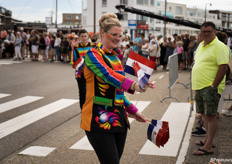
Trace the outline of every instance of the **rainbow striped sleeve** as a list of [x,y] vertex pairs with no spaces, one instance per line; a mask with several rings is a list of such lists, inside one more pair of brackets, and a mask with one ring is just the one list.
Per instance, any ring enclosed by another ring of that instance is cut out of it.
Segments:
[[104,61],[102,55],[95,49],[93,48],[89,51],[88,51],[85,57],[85,63],[88,68],[95,74],[104,81],[104,82],[114,86],[117,88],[121,88],[123,86],[121,86],[125,79],[126,79],[125,76],[122,75],[116,72],[109,67]]
[[79,55],[78,50],[77,52],[77,47],[74,47],[72,51],[71,52],[71,64],[74,65],[75,61],[76,63],[77,58]]
[[133,105],[130,101],[127,96],[124,95],[124,106],[126,107],[126,111],[131,114],[135,114],[138,110],[137,107]]

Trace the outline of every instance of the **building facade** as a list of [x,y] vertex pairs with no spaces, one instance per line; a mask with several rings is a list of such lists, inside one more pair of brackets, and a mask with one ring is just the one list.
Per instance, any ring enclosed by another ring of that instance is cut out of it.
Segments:
[[77,13],[63,13],[62,16],[62,21],[63,23],[61,24],[66,25],[80,25],[82,21],[81,20],[82,15]]
[[17,20],[12,18],[12,12],[9,10],[5,8],[0,6],[0,27],[11,28],[15,25],[13,24],[17,22],[21,22],[23,21]]
[[[93,32],[95,28],[95,32],[99,32],[99,25],[98,21],[102,14],[107,13],[119,13],[115,6],[120,4],[124,5],[138,9],[151,12],[155,14],[165,16],[165,2],[158,0],[119,0],[96,0],[95,9],[95,14],[94,11],[94,5],[93,0],[83,0],[82,7],[82,27],[88,31]],[[188,33],[191,35],[199,33],[199,29],[189,27],[180,25],[174,23],[166,22],[166,33],[164,26],[164,21],[135,14],[126,12],[122,12],[123,16],[121,22],[124,29],[124,32],[129,33],[134,37],[136,32],[143,32],[147,37],[149,32],[155,35],[155,36],[160,35],[172,36],[174,33],[181,34]],[[172,18],[183,20],[188,20],[198,24],[202,24],[207,18],[207,21],[211,21],[215,23],[217,27],[222,27],[227,25],[225,22],[224,24],[221,18],[224,16],[220,16],[216,13],[211,13],[207,10],[205,18],[205,10],[196,8],[189,8],[184,4],[172,3],[168,2],[166,6],[166,16]],[[136,29],[132,30],[130,26],[129,21],[137,22]],[[142,22],[141,26],[137,25]],[[228,19],[227,17],[223,19]]]

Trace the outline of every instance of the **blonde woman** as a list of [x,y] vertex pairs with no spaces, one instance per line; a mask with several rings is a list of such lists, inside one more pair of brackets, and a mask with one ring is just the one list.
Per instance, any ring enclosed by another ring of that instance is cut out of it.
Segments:
[[13,60],[21,60],[22,56],[21,58],[21,53],[20,49],[21,51],[21,46],[22,38],[20,32],[18,32],[16,33],[15,44],[14,42],[15,48],[15,59]]
[[87,136],[90,143],[94,149],[99,159],[100,163],[110,163],[119,164],[119,162],[123,152],[127,134],[127,131],[129,124],[127,117],[127,113],[134,115],[138,121],[145,122],[145,116],[141,113],[138,110],[129,100],[124,94],[124,92],[134,93],[134,91],[145,92],[147,87],[151,87],[151,83],[146,84],[144,88],[140,89],[138,82],[135,81],[126,77],[121,63],[117,55],[115,48],[120,43],[123,31],[122,26],[115,14],[106,14],[101,17],[99,21],[101,41],[99,43],[96,47],[89,50],[85,56],[84,74],[86,81],[86,100],[82,109],[81,128],[85,130]]

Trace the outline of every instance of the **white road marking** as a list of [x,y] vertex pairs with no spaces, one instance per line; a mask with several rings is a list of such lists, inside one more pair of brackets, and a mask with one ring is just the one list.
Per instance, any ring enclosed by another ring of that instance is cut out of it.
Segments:
[[66,99],[61,99],[59,100],[54,102],[47,105],[34,110],[25,114],[21,115],[17,117],[7,121],[0,124],[0,139],[20,129],[25,127],[30,124],[35,122],[45,117],[61,110],[73,104],[78,102],[80,100]]
[[[70,149],[74,149],[89,150],[93,150],[93,149],[87,138],[87,136],[85,136],[77,142],[72,146],[71,145]],[[139,110],[141,113],[150,103],[150,101],[138,101],[137,105],[136,106]],[[133,118],[129,118],[129,122],[131,123],[135,120]],[[137,101],[131,101],[135,106],[136,102]]]
[[195,114],[196,114],[195,110],[196,112],[195,107],[193,111],[192,110],[192,115],[191,115],[187,129],[185,133],[185,135],[184,139],[182,143],[181,149],[179,153],[178,158],[176,162],[176,164],[182,164],[184,162],[186,154],[187,154],[187,151],[188,149],[191,136],[192,129],[195,121]]
[[57,148],[48,147],[36,146],[32,146],[28,148],[19,153],[19,154],[24,155],[39,156],[45,157]]
[[14,100],[1,104],[0,105],[0,113],[2,113],[18,107],[32,102],[42,99],[44,97],[30,96],[27,96]]
[[12,95],[10,94],[6,94],[0,93],[0,98],[2,98]]
[[160,79],[164,77],[164,75],[162,75],[158,78]]
[[164,156],[169,156],[176,157],[180,146],[181,142],[189,116],[190,108],[190,103],[171,103],[169,107],[163,116],[161,120],[170,122],[169,123],[170,135],[169,141],[164,146],[159,148],[154,144],[151,141],[147,140],[147,141],[140,151],[139,154],[153,155]]

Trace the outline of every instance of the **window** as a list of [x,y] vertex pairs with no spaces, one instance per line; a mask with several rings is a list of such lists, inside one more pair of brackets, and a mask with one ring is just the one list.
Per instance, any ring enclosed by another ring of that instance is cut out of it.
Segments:
[[143,5],[143,0],[137,0],[137,4],[142,5]]
[[151,6],[154,6],[154,0],[151,0],[150,3]]
[[144,0],[144,4],[147,5],[148,5],[148,0]]
[[152,18],[150,18],[150,23],[153,23],[154,21],[154,19]]
[[123,17],[122,20],[128,20],[128,13],[124,12],[126,13],[123,13]]
[[80,18],[80,16],[78,14],[76,17],[76,20],[79,20]]
[[71,19],[73,17],[70,15],[66,15],[66,19]]
[[128,0],[120,0],[120,4],[123,5],[128,5]]
[[176,6],[176,14],[178,15],[182,15],[183,14],[183,10],[182,7],[178,6]]
[[137,15],[136,13],[136,19],[138,20],[142,20],[142,16],[141,15]]
[[82,13],[82,16],[83,20],[82,21],[83,25],[87,25],[87,18],[86,13]]
[[83,4],[82,7],[83,5],[83,10],[86,11],[87,9],[87,0],[83,0],[83,2],[82,0]]
[[142,20],[148,21],[148,17],[147,16],[143,16],[143,19]]
[[102,6],[107,6],[107,0],[102,0]]

